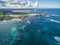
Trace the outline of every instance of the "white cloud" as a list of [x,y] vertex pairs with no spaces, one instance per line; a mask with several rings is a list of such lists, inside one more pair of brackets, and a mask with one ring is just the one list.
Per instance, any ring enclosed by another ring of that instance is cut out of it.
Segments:
[[[6,4],[4,4],[5,6],[12,7],[27,7],[25,8],[31,7],[35,7],[33,8],[37,7],[38,3],[37,1],[34,3],[33,3],[29,0],[24,1],[26,0],[1,0],[6,2]],[[12,4],[11,5],[11,3],[12,3]],[[19,6],[19,4],[20,4],[20,5]]]
[[1,1],[10,1],[8,0],[0,0]]
[[[5,1],[6,3],[7,4],[4,3],[0,4],[1,7],[3,5],[11,7],[17,7],[15,6],[20,7],[24,7],[22,6],[27,7],[37,7],[37,6],[41,8],[60,8],[60,5],[59,7],[56,3],[56,5],[50,4],[40,4],[42,3],[39,4],[37,0],[36,0],[35,4],[34,2],[33,4],[31,0],[0,0],[1,1]],[[8,4],[10,3],[14,3],[12,5]],[[25,3],[27,5],[22,5]],[[20,6],[20,4],[21,4],[21,5]]]

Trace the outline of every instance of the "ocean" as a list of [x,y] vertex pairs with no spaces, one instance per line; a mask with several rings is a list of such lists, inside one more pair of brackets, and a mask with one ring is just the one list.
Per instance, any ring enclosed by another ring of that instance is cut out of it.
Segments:
[[6,20],[0,21],[0,45],[60,45],[60,9],[37,9],[37,12],[38,14],[47,13],[47,16],[38,16],[40,15],[36,16],[29,16],[25,18],[16,19]]

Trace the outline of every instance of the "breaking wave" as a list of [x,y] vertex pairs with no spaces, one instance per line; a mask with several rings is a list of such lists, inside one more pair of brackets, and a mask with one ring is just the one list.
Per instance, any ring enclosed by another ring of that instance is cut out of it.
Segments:
[[60,21],[52,19],[48,19],[48,20],[53,22],[60,23]]

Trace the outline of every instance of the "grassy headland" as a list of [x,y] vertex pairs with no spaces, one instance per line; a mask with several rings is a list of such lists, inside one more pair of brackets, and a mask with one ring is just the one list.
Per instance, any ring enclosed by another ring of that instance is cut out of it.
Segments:
[[[28,17],[28,14],[22,13],[24,14],[12,14],[8,15],[10,14],[6,15],[0,14],[0,21],[5,20],[7,20],[15,18],[23,18]],[[34,13],[30,15],[35,16],[47,16],[47,14],[46,13],[38,14],[34,14]]]
[[7,20],[15,18],[23,18],[27,16],[27,14],[16,14],[6,15],[0,14],[0,21],[5,20]]

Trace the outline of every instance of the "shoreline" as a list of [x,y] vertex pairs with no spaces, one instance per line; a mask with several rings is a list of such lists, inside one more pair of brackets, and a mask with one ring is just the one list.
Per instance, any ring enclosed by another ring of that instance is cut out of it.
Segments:
[[24,14],[25,15],[20,15],[22,14],[18,15],[0,15],[0,21],[7,20],[13,19],[16,18],[16,19],[19,18],[17,19],[22,18],[28,17],[28,16]]
[[19,14],[13,15],[0,15],[0,21],[13,19],[15,18],[18,19],[16,18],[20,19],[18,18],[24,18],[32,16],[38,17],[36,16],[47,16],[47,14],[45,13],[41,13],[43,14],[21,14],[17,15]]

